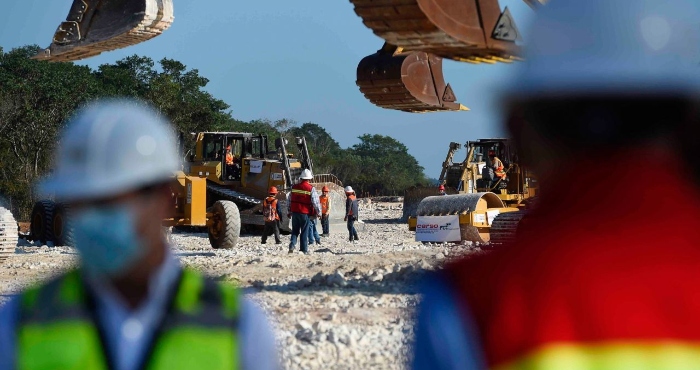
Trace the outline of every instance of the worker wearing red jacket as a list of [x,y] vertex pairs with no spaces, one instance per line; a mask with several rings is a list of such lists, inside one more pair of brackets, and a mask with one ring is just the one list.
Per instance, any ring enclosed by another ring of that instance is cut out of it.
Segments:
[[683,174],[697,155],[697,131],[698,113],[694,107],[700,92],[699,6],[690,0],[663,1],[590,0],[585,2],[560,0],[548,3],[537,13],[521,72],[507,91],[508,128],[522,160],[540,176],[539,202],[518,229],[516,242],[487,255],[459,261],[429,281],[419,310],[414,369],[686,369],[698,367],[700,332],[700,201],[697,187]]

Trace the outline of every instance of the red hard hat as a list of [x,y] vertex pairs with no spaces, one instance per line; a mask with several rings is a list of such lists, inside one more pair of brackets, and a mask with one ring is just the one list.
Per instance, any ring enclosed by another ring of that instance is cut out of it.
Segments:
[[445,190],[445,189],[444,185],[439,185],[438,190]]
[[329,188],[327,186],[323,186],[322,188],[322,192],[329,192]]
[[495,151],[491,150],[488,152],[489,157],[490,156],[495,156]]
[[226,148],[226,150],[231,150],[231,145],[228,145]]
[[277,188],[275,186],[271,186],[273,187],[270,187],[268,193],[271,194],[277,194],[278,192]]

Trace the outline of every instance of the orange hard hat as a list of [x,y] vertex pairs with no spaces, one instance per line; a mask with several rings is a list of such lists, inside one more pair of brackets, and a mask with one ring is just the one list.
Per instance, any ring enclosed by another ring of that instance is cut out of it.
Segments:
[[490,156],[495,156],[495,151],[491,150],[488,152],[489,157]]
[[445,189],[444,185],[439,185],[438,190],[445,190]]
[[329,188],[327,186],[323,186],[322,188],[322,192],[329,192]]
[[226,148],[226,150],[231,150],[231,145],[228,145]]
[[271,186],[273,187],[270,187],[268,193],[271,194],[277,194],[278,192],[277,188],[275,186]]

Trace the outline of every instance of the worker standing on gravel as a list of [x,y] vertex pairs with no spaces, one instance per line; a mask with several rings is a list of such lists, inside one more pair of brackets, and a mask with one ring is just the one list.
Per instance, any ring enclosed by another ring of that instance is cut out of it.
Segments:
[[56,199],[71,206],[76,248],[81,258],[80,267],[21,293],[0,309],[0,369],[127,369],[223,368],[278,369],[274,336],[262,311],[232,286],[206,278],[196,271],[183,267],[165,242],[161,228],[162,220],[169,215],[171,197],[168,186],[179,166],[176,147],[169,124],[152,111],[135,102],[100,102],[82,111],[69,123],[59,142],[54,173],[38,187],[40,193],[54,195]]
[[318,218],[316,217],[310,217],[308,227],[308,244],[310,245],[314,244],[314,241],[317,245],[321,245],[321,237],[319,234],[316,226]]
[[346,196],[346,210],[344,220],[347,221],[347,226],[349,233],[349,241],[355,241],[359,240],[357,231],[353,223],[358,220],[359,211],[359,207],[358,202],[356,198],[355,193],[351,186],[346,186],[345,190]]
[[277,187],[273,186],[269,188],[268,195],[263,201],[263,216],[265,223],[262,237],[261,244],[266,244],[267,236],[274,234],[275,240],[275,244],[281,244],[279,225],[281,210],[279,202],[276,198],[278,192]]
[[320,217],[321,211],[319,196],[310,181],[314,177],[310,170],[304,169],[300,176],[300,182],[292,187],[292,191],[288,205],[288,215],[292,221],[292,233],[289,248],[289,253],[293,253],[296,245],[297,239],[300,239],[300,248],[302,253],[308,254],[308,229],[310,217]]
[[325,237],[329,237],[329,218],[331,210],[331,205],[329,193],[329,189],[327,186],[323,186],[321,195],[319,198],[321,206],[321,218],[322,232],[321,236]]
[[[603,0],[573,1],[551,1],[538,10],[519,75],[507,91],[508,129],[515,142],[521,161],[539,175],[540,192],[537,208],[530,210],[514,244],[486,255],[455,263],[427,282],[418,316],[414,364],[416,369],[672,369],[697,367],[700,336],[700,247],[700,198],[680,196],[699,193],[691,178],[677,175],[697,167],[699,119],[696,106],[700,93],[700,26],[700,5],[694,0]],[[652,170],[657,181],[646,181],[639,175]],[[664,210],[673,210],[673,217],[663,217]],[[612,170],[619,181],[609,181]]]

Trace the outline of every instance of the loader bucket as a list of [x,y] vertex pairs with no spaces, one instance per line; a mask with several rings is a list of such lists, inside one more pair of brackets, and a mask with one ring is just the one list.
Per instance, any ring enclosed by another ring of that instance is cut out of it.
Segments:
[[403,48],[407,51],[422,51],[455,60],[476,63],[510,62],[517,59],[521,52],[515,41],[520,39],[520,34],[508,9],[501,12],[498,0],[350,0],[353,4],[357,15],[363,19],[363,23],[386,42]]
[[51,45],[32,58],[51,61],[73,61],[83,59],[97,55],[101,53],[137,44],[159,35],[173,23],[173,5],[172,0],[74,0],[66,20],[60,24],[54,35]]
[[376,53],[362,59],[357,68],[357,85],[368,100],[379,107],[410,112],[426,112],[468,110],[457,102],[450,85],[445,83],[442,71],[442,58],[422,52],[414,52],[395,55],[381,50]]

